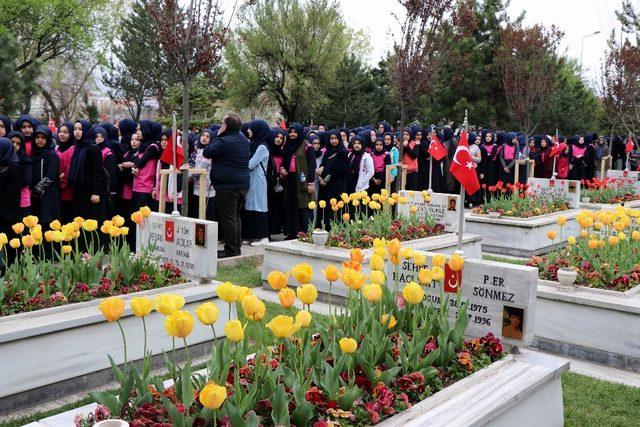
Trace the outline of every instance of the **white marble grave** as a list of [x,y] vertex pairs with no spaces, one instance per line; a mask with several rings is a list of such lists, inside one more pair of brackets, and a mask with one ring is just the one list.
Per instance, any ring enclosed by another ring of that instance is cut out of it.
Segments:
[[529,186],[528,192],[534,193],[537,197],[548,198],[564,198],[569,202],[569,206],[574,209],[578,208],[580,204],[580,189],[581,191],[580,181],[576,180],[572,180],[555,178],[536,178],[530,177],[527,182]]
[[417,210],[415,214],[418,218],[423,218],[427,215],[437,222],[445,225],[445,231],[457,233],[459,228],[460,210],[462,207],[460,201],[461,197],[457,195],[430,192],[428,195],[429,202],[425,202],[425,197],[422,192],[404,190],[399,192],[399,195],[407,198],[407,203],[397,205],[397,215],[406,217],[410,216],[410,208],[414,205]]

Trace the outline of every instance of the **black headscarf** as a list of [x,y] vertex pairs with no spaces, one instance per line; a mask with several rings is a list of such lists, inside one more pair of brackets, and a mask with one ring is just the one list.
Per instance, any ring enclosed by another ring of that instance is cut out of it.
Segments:
[[[359,136],[355,136],[352,142],[353,148],[349,156],[349,173],[353,174],[357,176],[359,175],[360,167],[360,163],[363,155],[365,151],[365,143],[363,138]],[[356,141],[360,142],[361,148],[360,150],[355,150],[355,143]]]
[[[52,139],[52,135],[51,131],[48,126],[44,125],[38,126],[33,134],[33,140],[31,156],[34,162],[40,161],[44,157],[51,151],[54,149]],[[35,142],[37,135],[41,135],[45,136],[47,142],[43,148],[39,147]]]
[[4,115],[0,115],[0,122],[2,122],[4,126],[6,134],[5,133],[5,138],[7,134],[12,131],[12,125],[10,120],[8,116]]
[[157,143],[159,148],[159,144],[162,134],[162,125],[157,122],[149,120],[143,120],[139,123],[143,138],[143,139],[138,150],[139,153],[144,153],[150,144]]
[[249,130],[250,128],[252,133],[252,137],[250,140],[250,155],[253,156],[261,144],[266,146],[265,147],[269,148],[269,140],[271,133],[269,126],[267,122],[263,120],[255,120],[250,122],[249,123]]
[[[95,126],[94,129],[96,137],[98,134],[102,135],[104,140],[100,146],[101,149],[105,147],[110,148],[110,142],[108,133],[106,129],[101,126]],[[97,143],[94,138],[94,141],[97,145]]]
[[0,137],[0,167],[5,167],[11,164],[18,164],[19,162],[18,157],[14,150],[13,145],[10,139],[6,137]]
[[[58,129],[58,135],[57,134],[56,139],[58,146],[58,150],[62,152],[66,151],[69,148],[73,145],[74,140],[73,131],[74,126],[72,122],[63,122]],[[59,138],[60,128],[65,127],[68,129],[69,137],[68,141],[65,143],[61,142]]]
[[304,140],[304,127],[299,123],[294,123],[289,127],[289,131],[292,129],[296,130],[298,135],[296,139],[291,139],[287,131],[287,137],[286,150],[289,155],[293,155],[297,151]]
[[88,150],[95,140],[95,132],[92,125],[87,120],[79,120],[75,122],[81,124],[82,128],[82,136],[80,140],[76,139],[74,134],[74,144],[75,146],[73,156],[71,161],[68,179],[69,185],[72,187],[80,186],[84,183],[85,173],[85,165],[86,155]]
[[22,154],[26,156],[25,138],[24,136],[21,132],[17,131],[12,131],[7,134],[6,138],[10,139],[10,140],[14,137],[16,137],[20,139],[20,147],[18,151],[19,154]]
[[131,149],[131,136],[136,133],[137,127],[136,122],[131,119],[123,119],[118,123],[118,127],[120,132],[121,138],[121,143],[125,150],[126,151]]
[[[269,144],[270,152],[272,156],[281,157],[284,155],[284,149],[286,138],[286,132],[278,127],[272,127],[270,135]],[[275,144],[275,140],[279,134],[282,136],[282,142],[279,146]]]
[[[328,132],[327,139],[326,151],[325,155],[328,156],[332,155],[333,153],[337,153],[346,152],[346,148],[344,146],[340,137],[340,133],[337,129],[333,129]],[[330,142],[330,138],[334,134],[338,140],[337,146],[333,146]]]

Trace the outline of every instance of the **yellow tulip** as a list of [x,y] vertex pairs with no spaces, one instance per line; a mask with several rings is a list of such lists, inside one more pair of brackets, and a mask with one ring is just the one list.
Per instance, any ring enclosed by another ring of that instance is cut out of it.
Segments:
[[151,209],[147,206],[142,206],[139,211],[145,218],[150,216],[151,214]]
[[424,292],[421,286],[414,282],[410,282],[410,283],[406,285],[403,289],[403,296],[406,301],[414,305],[422,303],[424,295]]
[[82,226],[84,222],[85,221],[83,217],[78,216],[73,219],[73,222],[79,226]]
[[72,246],[69,245],[65,245],[61,247],[63,255],[64,254],[70,254],[72,251]]
[[360,201],[356,199],[357,200],[353,200],[352,204],[354,207],[358,207],[360,205]]
[[345,353],[349,354],[354,353],[357,349],[357,342],[352,338],[346,337],[339,339],[339,346],[341,350]]
[[424,285],[429,284],[433,279],[433,274],[431,270],[427,268],[421,268],[418,273],[418,278],[420,283]]
[[640,231],[636,230],[634,230],[631,235],[632,240],[636,241],[639,240],[640,240]]
[[444,278],[444,270],[440,267],[436,266],[432,268],[432,276],[434,281],[442,281]]
[[214,382],[210,382],[199,392],[198,397],[199,401],[205,408],[215,410],[219,409],[227,398],[227,391],[225,387],[219,385]]
[[121,235],[126,236],[129,234],[129,227],[122,227],[120,228],[121,234]]
[[43,236],[41,227],[39,226],[35,226],[37,227],[32,228],[30,233],[36,242],[38,242],[42,241]]
[[305,310],[301,310],[296,313],[295,319],[295,323],[297,323],[302,327],[309,327],[312,319],[312,314]]
[[216,288],[216,293],[219,298],[228,303],[232,303],[238,301],[239,295],[239,291],[237,287],[233,284],[229,282],[225,282],[221,284]]
[[446,262],[446,256],[442,254],[437,254],[433,256],[432,261],[433,265],[437,267],[443,268]]
[[17,223],[12,226],[12,229],[16,235],[17,233],[18,235],[23,233],[25,227],[23,223]]
[[95,231],[98,227],[98,221],[93,219],[88,219],[90,220],[87,220],[82,223],[82,227],[85,231],[90,232]]
[[266,313],[266,307],[264,303],[254,295],[246,297],[241,303],[245,316],[250,320],[255,321],[259,321],[263,319]]
[[318,206],[322,209],[326,208],[326,201],[322,200],[318,202]]
[[451,270],[455,272],[459,271],[462,269],[464,262],[464,258],[458,254],[454,253],[450,258],[448,264]]
[[413,257],[414,251],[412,248],[407,248],[409,247],[401,249],[400,254],[401,257],[405,259],[409,259]]
[[324,275],[326,280],[329,282],[334,282],[340,279],[340,273],[338,269],[338,268],[331,264],[328,264],[325,268],[324,270],[321,270]]
[[300,285],[306,284],[311,282],[313,275],[313,270],[310,264],[305,263],[301,263],[294,266],[291,271],[293,275]]
[[196,308],[195,312],[200,322],[204,325],[210,325],[214,324],[217,320],[219,315],[219,310],[216,304],[212,302],[206,302],[201,304]]
[[181,295],[175,294],[161,294],[156,297],[155,302],[155,310],[166,316],[177,310],[181,309],[185,303],[185,299]]
[[626,234],[623,232],[619,232],[617,236],[620,241],[625,241],[627,238]]
[[283,315],[278,315],[271,320],[266,326],[270,329],[274,336],[281,339],[290,337],[300,328],[300,324],[296,323],[292,317]]
[[238,302],[242,302],[246,297],[254,295],[252,289],[245,286],[236,286],[236,289],[238,293],[238,297],[236,301]]
[[370,281],[373,283],[380,285],[384,284],[386,278],[384,272],[379,270],[375,270],[371,272],[370,277]]
[[136,297],[132,298],[131,303],[131,309],[135,316],[140,317],[144,317],[150,314],[151,311],[153,310],[154,304],[152,300],[145,296],[141,297]]
[[350,196],[348,194],[344,193],[343,192],[340,196],[343,202],[345,203],[349,203],[350,199]]
[[564,216],[558,216],[556,220],[557,224],[562,227],[563,226],[566,224],[567,220],[568,219]]
[[374,238],[373,245],[374,248],[378,248],[383,247],[381,248],[386,248],[387,244],[385,238],[379,239],[381,238]]
[[271,287],[275,290],[280,290],[287,287],[290,272],[284,273],[278,270],[274,270],[269,273],[267,277],[267,281]]
[[614,246],[618,244],[619,242],[619,238],[616,236],[609,236],[608,241],[611,246]]
[[568,245],[572,246],[576,244],[576,238],[573,236],[569,236],[567,240],[568,244]]
[[30,234],[28,235],[22,236],[21,241],[22,241],[22,245],[26,248],[30,248],[34,246],[35,244],[35,240]]
[[374,284],[365,285],[363,288],[363,295],[367,301],[374,303],[380,301],[382,296],[382,289],[380,284]]
[[387,243],[387,250],[389,254],[389,255],[397,257],[400,253],[401,247],[400,241],[397,239],[393,239]]
[[117,321],[124,314],[125,306],[124,300],[116,297],[111,297],[104,300],[99,304],[99,308],[106,320],[110,322]]
[[33,215],[29,215],[29,216],[24,217],[22,221],[26,227],[31,228],[35,227],[38,223],[38,217]]
[[350,219],[350,215],[349,213],[345,213],[342,215],[342,219],[344,222],[348,222]]
[[315,210],[316,209],[316,205],[315,201],[310,201],[308,204],[308,208],[311,210]]
[[583,238],[587,237],[588,233],[586,230],[581,230],[580,232],[580,236]]
[[597,230],[601,230],[604,225],[602,222],[598,221],[597,220],[594,224],[594,228]]
[[118,227],[122,227],[124,225],[125,221],[123,217],[119,215],[117,215],[112,218],[112,220],[113,224]]
[[143,222],[144,218],[143,214],[139,211],[135,211],[137,212],[133,212],[130,217],[131,217],[132,222],[133,222],[139,225]]
[[303,303],[308,305],[312,304],[317,300],[318,292],[315,286],[311,284],[303,284],[302,286],[297,288],[296,291],[298,297]]
[[552,230],[550,231],[548,231],[547,234],[548,239],[553,240],[557,237],[557,232]]
[[588,248],[592,250],[594,250],[599,247],[599,243],[598,240],[592,239],[588,241]]
[[292,289],[288,288],[282,288],[278,293],[280,304],[283,308],[289,308],[293,306],[295,301],[296,295],[294,291]]
[[[397,323],[397,321],[393,315],[390,316],[390,320],[388,314],[383,314],[381,317],[381,324],[383,325],[387,325],[387,329],[392,329]],[[387,324],[388,321],[388,326]]]
[[366,275],[365,275],[360,272],[350,268],[344,268],[342,274],[342,279],[345,285],[349,288],[353,290],[357,291],[361,289],[366,279]]
[[0,233],[0,245],[4,245],[8,243],[8,237],[6,233]]
[[415,214],[417,211],[417,206],[413,205],[411,206],[410,206],[409,210],[410,214]]
[[415,265],[419,267],[423,266],[426,262],[426,256],[424,253],[415,251],[413,255],[413,260]]
[[342,209],[344,206],[345,205],[343,201],[342,200],[337,203],[337,207],[338,209]]
[[62,226],[59,220],[55,220],[51,222],[50,221],[49,227],[50,229],[56,231],[54,230],[59,230],[61,227]]
[[176,310],[166,317],[164,324],[167,334],[175,338],[185,338],[193,331],[194,325],[194,319],[192,314],[186,311],[180,310]]
[[226,337],[231,341],[236,343],[243,340],[244,336],[244,329],[242,325],[239,320],[232,320],[226,323],[224,330]]
[[109,234],[111,238],[115,238],[120,236],[121,235],[121,231],[119,227],[114,226],[110,226],[112,227],[109,227]]
[[385,266],[385,264],[384,259],[380,256],[375,253],[371,255],[370,262],[370,266],[371,270],[380,270],[380,271],[384,270]]
[[12,239],[11,239],[9,243],[10,247],[14,249],[18,249],[19,248],[21,244],[20,245],[20,240],[16,238]]

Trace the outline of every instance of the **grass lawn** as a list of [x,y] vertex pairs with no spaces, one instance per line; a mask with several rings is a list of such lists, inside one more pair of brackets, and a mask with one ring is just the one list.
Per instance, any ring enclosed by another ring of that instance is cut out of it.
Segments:
[[521,265],[525,265],[528,261],[529,260],[520,259],[516,259],[510,258],[491,255],[483,254],[482,259],[491,261],[508,263],[512,264]]
[[565,426],[631,426],[640,424],[640,389],[628,386],[598,380],[571,372],[565,372],[562,377],[562,383],[564,404]]
[[261,286],[262,282],[261,277],[261,273],[255,261],[248,259],[244,259],[239,265],[232,267],[228,267],[222,266],[218,267],[217,273],[215,280],[223,282],[228,281],[236,285],[249,287],[251,288]]

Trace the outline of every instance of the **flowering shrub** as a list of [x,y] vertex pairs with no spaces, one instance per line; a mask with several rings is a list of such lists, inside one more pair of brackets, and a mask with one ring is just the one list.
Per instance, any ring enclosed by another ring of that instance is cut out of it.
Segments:
[[528,184],[515,183],[515,185],[508,183],[505,186],[501,180],[494,186],[482,186],[486,195],[484,204],[473,209],[473,213],[483,214],[487,214],[491,212],[496,212],[504,216],[525,218],[568,210],[570,205],[567,200],[563,198],[545,198],[537,196],[532,192],[528,191],[529,187]]
[[0,233],[0,246],[3,261],[9,259],[9,250],[16,256],[13,262],[4,268],[4,275],[0,279],[0,316],[8,315],[77,302],[151,289],[175,284],[182,281],[180,269],[170,263],[159,265],[159,261],[148,248],[132,254],[125,239],[129,229],[124,226],[124,219],[118,216],[104,222],[99,230],[108,241],[109,257],[103,251],[97,221],[78,218],[66,225],[54,220],[49,226],[50,230],[43,232],[36,216],[28,216],[12,227],[18,237],[10,239],[4,233]]
[[617,204],[640,199],[640,196],[636,195],[633,186],[633,180],[629,179],[619,179],[611,178],[599,179],[595,178],[591,180],[583,180],[582,183],[585,188],[582,191],[582,197],[588,197],[591,203],[612,204]]
[[[407,203],[406,198],[393,193],[390,197],[385,189],[379,194],[373,194],[370,199],[366,192],[356,193],[349,195],[343,194],[340,201],[333,199],[329,201],[334,217],[329,219],[330,227],[328,239],[326,245],[332,247],[347,248],[370,248],[376,238],[395,239],[406,241],[424,238],[444,233],[444,225],[437,223],[428,215],[423,218],[418,216],[415,210],[411,211],[409,217],[394,218],[391,206]],[[314,229],[314,224],[310,223],[308,233],[300,233],[298,237],[302,241],[312,243],[312,233]],[[426,203],[429,199],[429,194],[424,190],[423,195]],[[316,203],[311,201],[310,208],[315,209]],[[326,222],[327,218],[321,218],[322,225]],[[319,204],[326,203],[322,200]]]
[[[134,427],[148,426],[261,425],[331,426],[340,425],[372,425],[408,408],[445,387],[492,363],[503,356],[502,343],[491,334],[481,338],[463,339],[469,320],[458,292],[455,301],[460,310],[454,322],[449,319],[449,308],[453,302],[442,291],[443,269],[447,261],[444,255],[434,255],[433,268],[426,268],[426,255],[402,248],[399,241],[384,242],[377,240],[373,265],[379,267],[370,277],[362,273],[362,252],[357,249],[351,250],[351,260],[340,269],[329,266],[322,272],[329,281],[341,280],[350,291],[342,311],[330,306],[329,327],[312,330],[312,314],[304,309],[294,316],[278,315],[265,324],[266,306],[249,289],[225,283],[218,286],[217,293],[221,300],[239,307],[258,330],[257,339],[251,343],[244,333],[246,325],[237,320],[229,320],[224,328],[226,339],[213,345],[211,357],[205,370],[195,373],[191,369],[187,339],[194,327],[194,315],[182,309],[185,299],[177,295],[160,295],[155,303],[156,309],[166,316],[164,323],[167,333],[185,344],[187,361],[180,366],[174,357],[167,356],[167,368],[175,383],[166,389],[160,381],[151,381],[148,372],[150,356],[145,359],[141,373],[128,366],[125,333],[121,330],[124,342],[125,362],[123,370],[112,363],[112,368],[121,386],[117,391],[90,394],[114,416],[127,420]],[[420,268],[421,285],[412,281],[399,291],[399,282],[388,283],[384,276],[385,258],[395,265],[411,256]],[[317,297],[316,287],[308,282],[314,278],[310,265],[300,264],[292,268],[291,274],[300,285],[297,295],[305,307],[313,306]],[[100,308],[108,320],[118,322],[125,308],[123,301],[114,298],[104,301]],[[206,303],[194,310],[201,324],[212,328],[218,317],[216,304]],[[286,292],[290,274],[275,271],[268,276],[268,283],[282,294]],[[436,307],[425,299],[423,286],[435,286],[440,284],[442,307]],[[463,268],[464,258],[454,254],[448,262],[449,268],[458,272]],[[96,415],[90,414],[87,418],[77,417],[76,426],[89,425]],[[267,333],[274,338],[269,343],[264,339]],[[372,283],[364,284],[369,277]]]
[[527,265],[539,268],[539,276],[544,279],[557,281],[557,271],[561,268],[572,268],[578,272],[576,285],[620,291],[625,291],[640,284],[640,231],[638,227],[639,210],[634,210],[618,207],[615,211],[607,210],[596,212],[582,211],[576,218],[581,227],[580,236],[568,236],[566,247],[543,256],[534,256]]

